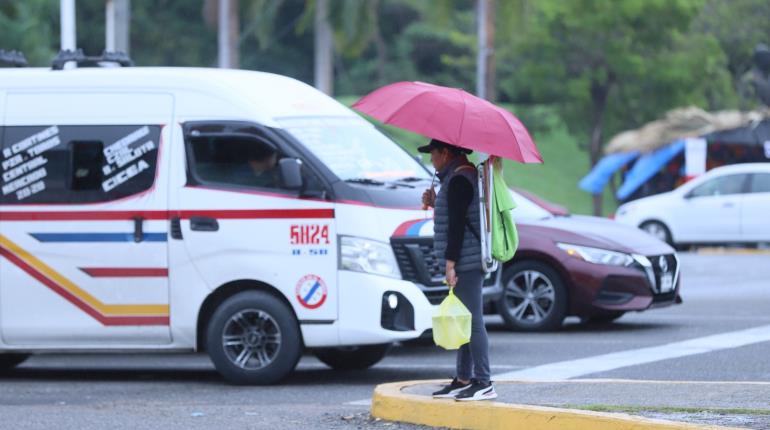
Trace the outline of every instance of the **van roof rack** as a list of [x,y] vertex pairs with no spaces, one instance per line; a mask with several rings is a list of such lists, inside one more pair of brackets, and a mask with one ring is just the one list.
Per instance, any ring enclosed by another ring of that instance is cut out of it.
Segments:
[[21,52],[13,50],[7,51],[0,49],[0,64],[4,64],[13,67],[27,67],[28,65],[27,61],[25,57]]
[[105,51],[99,56],[86,56],[80,48],[76,50],[61,50],[53,60],[51,68],[54,70],[62,70],[67,63],[74,62],[79,66],[92,67],[100,67],[104,63],[115,63],[123,67],[130,67],[135,65],[126,53],[118,51]]

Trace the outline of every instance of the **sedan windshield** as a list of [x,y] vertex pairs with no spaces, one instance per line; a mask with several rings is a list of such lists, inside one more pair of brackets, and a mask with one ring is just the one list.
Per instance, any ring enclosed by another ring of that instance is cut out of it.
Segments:
[[303,117],[301,118],[283,118],[278,121],[291,135],[304,145],[330,169],[341,180],[361,182],[368,180],[385,182],[403,180],[412,181],[425,179],[430,181],[430,175],[418,162],[391,140],[366,121],[356,117]]

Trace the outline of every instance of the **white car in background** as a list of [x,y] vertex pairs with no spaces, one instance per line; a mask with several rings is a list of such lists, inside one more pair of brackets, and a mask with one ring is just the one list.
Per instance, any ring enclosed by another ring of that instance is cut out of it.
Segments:
[[672,191],[632,201],[619,207],[615,217],[615,221],[641,228],[654,236],[671,244],[757,243],[770,242],[770,167],[770,163],[744,163],[715,168]]

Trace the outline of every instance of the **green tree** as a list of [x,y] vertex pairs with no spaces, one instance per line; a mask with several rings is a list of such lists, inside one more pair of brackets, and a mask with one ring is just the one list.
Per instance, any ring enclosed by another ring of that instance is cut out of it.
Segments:
[[29,0],[25,1],[11,2],[6,1],[0,2],[0,48],[8,51],[15,50],[23,52],[30,66],[50,66],[52,58],[58,49],[59,15],[58,2],[52,2],[48,0]]
[[[542,0],[526,4],[526,24],[508,34],[511,49],[500,55],[512,64],[511,75],[503,85],[509,99],[515,101],[544,102],[556,104],[573,131],[590,142],[588,148],[592,167],[601,156],[605,135],[638,125],[675,106],[694,104],[709,108],[730,96],[729,76],[724,72],[725,58],[713,36],[697,39],[686,37],[690,24],[702,7],[703,0],[627,0],[620,2],[612,0]],[[594,196],[594,213],[601,214],[601,199]]]
[[693,22],[692,29],[693,36],[700,35],[706,35],[713,36],[718,42],[727,59],[726,67],[732,78],[732,83],[740,95],[739,106],[744,109],[757,108],[758,100],[754,95],[747,74],[753,65],[752,54],[755,47],[758,43],[770,44],[770,3],[766,0],[707,0],[705,5]]

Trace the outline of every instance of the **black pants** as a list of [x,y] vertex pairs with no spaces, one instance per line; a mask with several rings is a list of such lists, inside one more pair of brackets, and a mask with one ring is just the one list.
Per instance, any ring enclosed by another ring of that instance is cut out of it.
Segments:
[[472,314],[472,326],[470,343],[464,345],[458,350],[456,366],[457,377],[462,380],[475,379],[481,382],[488,383],[490,379],[489,350],[488,337],[483,318],[482,287],[484,276],[482,270],[465,272],[457,272],[458,281],[454,289],[455,295],[459,298]]

